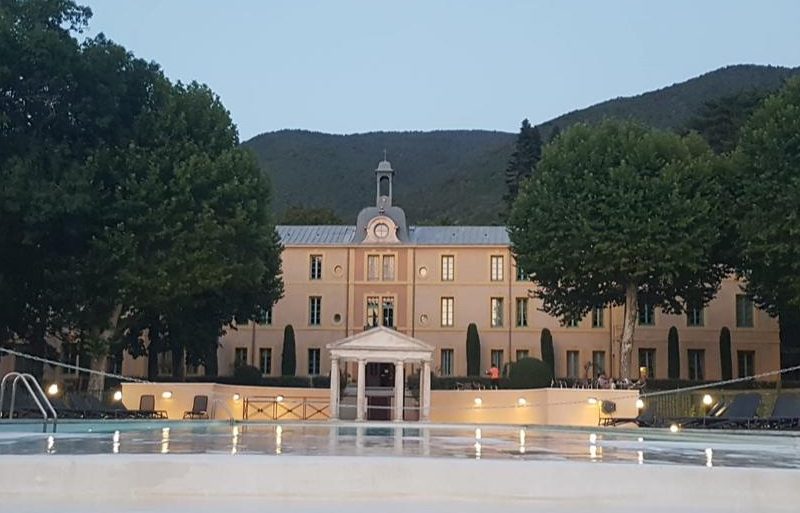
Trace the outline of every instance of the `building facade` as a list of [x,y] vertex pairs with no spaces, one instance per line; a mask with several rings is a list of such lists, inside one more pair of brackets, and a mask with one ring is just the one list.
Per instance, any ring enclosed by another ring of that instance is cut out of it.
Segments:
[[[489,226],[408,226],[403,210],[393,204],[392,189],[394,171],[385,159],[376,169],[376,205],[361,210],[355,226],[278,226],[282,242],[285,295],[259,323],[243,326],[223,337],[219,360],[221,373],[230,373],[240,362],[259,367],[264,375],[279,376],[284,327],[291,324],[296,335],[297,375],[329,374],[330,365],[325,345],[378,325],[390,327],[435,346],[433,372],[439,376],[464,376],[466,372],[466,328],[475,322],[480,335],[482,369],[494,363],[501,367],[524,356],[540,357],[540,336],[545,327],[553,336],[557,377],[582,378],[604,372],[619,376],[619,344],[623,320],[621,307],[599,308],[578,323],[567,325],[541,311],[541,302],[532,295],[533,285],[515,265],[506,228]],[[667,378],[667,341],[669,328],[675,327],[679,335],[681,378],[713,380],[721,377],[719,336],[723,327],[730,329],[733,376],[751,375],[779,368],[779,343],[777,322],[753,306],[735,278],[725,279],[716,298],[707,306],[684,315],[670,315],[642,304],[631,362],[634,377],[642,365],[657,379]],[[379,379],[380,369],[371,369],[373,379]]]

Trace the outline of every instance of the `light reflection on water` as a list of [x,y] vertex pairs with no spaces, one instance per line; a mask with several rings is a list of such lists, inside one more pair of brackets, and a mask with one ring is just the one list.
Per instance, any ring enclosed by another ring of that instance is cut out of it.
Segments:
[[245,423],[233,425],[210,422],[158,424],[129,422],[117,423],[65,424],[58,434],[12,433],[13,425],[3,425],[0,434],[0,454],[51,454],[56,455],[91,454],[209,454],[293,456],[336,455],[386,456],[451,458],[568,461],[644,464],[681,464],[711,467],[751,467],[800,468],[800,436],[707,432],[684,432],[673,434],[666,431],[644,430],[602,430],[532,427],[439,427],[434,425],[306,424]]

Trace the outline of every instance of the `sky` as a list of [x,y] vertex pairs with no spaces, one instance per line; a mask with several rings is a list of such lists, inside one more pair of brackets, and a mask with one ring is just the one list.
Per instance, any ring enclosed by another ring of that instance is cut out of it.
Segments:
[[634,95],[679,82],[726,65],[744,63],[799,66],[800,58],[800,0],[673,0],[667,1],[601,0],[484,0],[337,0],[76,0],[94,11],[89,37],[101,32],[142,58],[158,62],[172,80],[205,82],[219,95],[238,126],[242,141],[264,132],[286,129],[304,129],[338,134],[402,130],[483,129],[516,132],[523,117],[536,124],[610,98]]

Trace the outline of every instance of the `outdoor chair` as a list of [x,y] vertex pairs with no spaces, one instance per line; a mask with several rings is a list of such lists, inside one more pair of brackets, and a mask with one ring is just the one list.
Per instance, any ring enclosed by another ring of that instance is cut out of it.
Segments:
[[728,407],[721,412],[718,416],[706,416],[692,419],[682,423],[680,427],[689,428],[709,428],[714,429],[737,428],[747,428],[754,424],[758,421],[757,416],[757,411],[761,401],[761,395],[757,393],[743,393],[735,396]]
[[653,411],[646,408],[640,411],[636,418],[618,418],[608,417],[602,419],[602,426],[616,426],[626,424],[634,424],[639,427],[655,427],[657,424],[657,419]]
[[208,396],[202,395],[194,396],[193,401],[192,409],[185,412],[183,418],[186,419],[209,419],[208,410]]
[[780,394],[777,398],[770,416],[766,418],[759,419],[754,423],[754,427],[761,429],[772,429],[779,430],[800,428],[800,395],[796,394]]
[[144,394],[140,396],[139,408],[135,413],[137,417],[148,419],[167,419],[168,417],[166,411],[162,410],[155,410],[155,397],[151,394]]

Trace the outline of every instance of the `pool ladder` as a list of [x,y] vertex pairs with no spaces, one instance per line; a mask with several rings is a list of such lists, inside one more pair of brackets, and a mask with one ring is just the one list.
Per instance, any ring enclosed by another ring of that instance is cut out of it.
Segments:
[[43,433],[47,432],[48,421],[52,418],[52,432],[55,433],[57,428],[57,414],[37,380],[31,374],[18,372],[14,371],[5,375],[0,383],[0,419],[3,419],[4,397],[7,382],[12,378],[11,391],[11,395],[7,420],[13,418],[17,387],[20,382],[28,392],[41,413],[43,418]]

